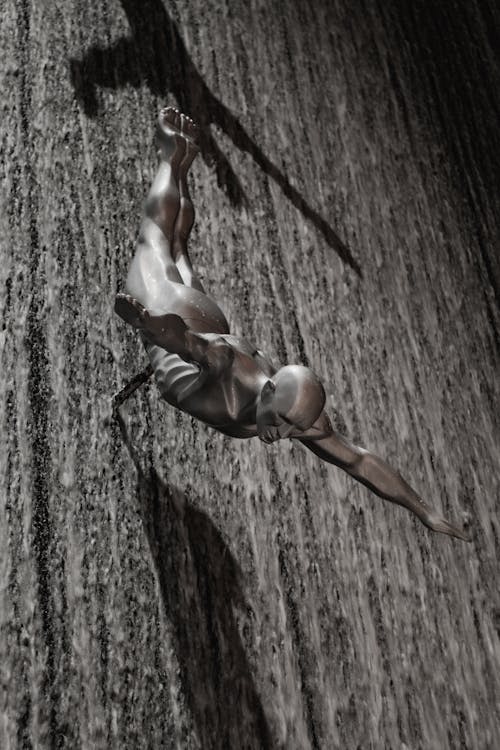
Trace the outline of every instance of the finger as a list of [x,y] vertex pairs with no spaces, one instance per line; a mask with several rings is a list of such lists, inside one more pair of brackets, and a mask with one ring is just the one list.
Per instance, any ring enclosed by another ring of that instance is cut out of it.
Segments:
[[466,535],[464,531],[461,530],[449,523],[444,518],[437,516],[430,518],[428,524],[431,529],[439,533],[443,533],[460,539],[467,542],[471,542],[470,536]]

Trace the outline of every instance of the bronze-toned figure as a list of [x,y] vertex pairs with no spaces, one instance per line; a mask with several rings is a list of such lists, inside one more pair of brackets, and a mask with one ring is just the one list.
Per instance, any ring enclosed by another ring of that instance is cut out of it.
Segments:
[[136,251],[126,282],[126,294],[117,294],[115,310],[123,319],[141,332],[158,385],[165,400],[223,433],[238,438],[258,437],[267,444],[286,437],[296,439],[322,459],[341,468],[381,497],[410,509],[429,529],[468,541],[466,534],[450,524],[433,509],[424,503],[400,475],[379,458],[335,433],[324,410],[325,394],[321,383],[308,368],[296,365],[275,369],[264,354],[244,339],[231,335],[225,316],[218,306],[205,292],[191,265],[187,247],[188,237],[194,221],[194,210],[187,188],[187,173],[197,152],[197,126],[173,107],[160,112],[157,127],[157,138],[161,163],[147,199]]

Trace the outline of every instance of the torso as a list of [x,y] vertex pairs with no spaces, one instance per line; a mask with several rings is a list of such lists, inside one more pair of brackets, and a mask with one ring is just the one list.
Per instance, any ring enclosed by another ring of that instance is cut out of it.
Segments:
[[[185,361],[180,357],[145,341],[146,348],[155,373],[155,377],[163,398],[176,407],[230,436],[243,438],[256,436],[256,400],[262,386],[262,380],[274,374],[275,370],[263,354],[245,339],[230,335],[228,322],[219,306],[207,295],[193,288],[164,279],[149,295],[147,300],[140,297],[140,291],[128,279],[127,290],[156,314],[172,313],[181,316],[191,330],[225,340],[234,352],[233,362],[227,370],[215,378],[207,377],[195,363]],[[187,389],[193,391],[185,398],[181,397]],[[140,279],[140,267],[136,275]]]
[[[179,356],[152,345],[147,346],[149,356],[155,371],[155,376],[162,395],[168,402],[227,435],[243,438],[256,436],[256,400],[265,377],[271,377],[275,370],[261,352],[244,339],[227,334],[220,336],[234,351],[234,359],[230,367],[216,379],[209,378],[203,383],[204,376],[198,366],[184,361]],[[183,390],[189,387],[196,388],[199,381],[199,388],[185,399],[179,400]]]
[[[270,377],[276,370],[259,351],[246,340],[230,335],[228,322],[222,310],[208,295],[194,288],[163,277],[159,272],[155,275],[152,269],[161,268],[164,237],[156,224],[147,218],[143,224],[147,232],[150,242],[139,242],[127,280],[126,291],[155,315],[174,314],[182,318],[190,330],[224,339],[234,352],[234,358],[231,366],[219,376],[208,379],[195,363],[185,361],[177,355],[144,341],[162,396],[171,404],[224,433],[236,437],[251,437],[256,435],[256,400],[266,376]],[[185,398],[181,397],[187,390],[193,391]],[[151,244],[151,236],[156,240]]]

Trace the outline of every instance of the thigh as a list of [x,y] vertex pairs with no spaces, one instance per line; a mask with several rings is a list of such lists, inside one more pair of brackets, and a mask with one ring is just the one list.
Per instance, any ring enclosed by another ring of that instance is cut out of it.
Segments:
[[152,315],[175,314],[180,316],[191,329],[200,332],[225,334],[229,333],[229,326],[224,314],[218,305],[205,293],[192,287],[184,286],[177,271],[178,282],[174,273],[167,277],[162,260],[158,258],[150,247],[143,247],[139,246],[131,266],[126,285],[126,292],[139,301]]
[[170,284],[182,285],[182,279],[174,262],[169,263],[167,258],[156,247],[140,242],[137,247],[126,281],[126,291],[149,310],[156,308],[163,301],[168,300],[170,293]]
[[190,329],[202,333],[208,333],[229,334],[229,324],[223,312],[214,300],[204,293],[194,288],[171,282],[169,292],[168,312],[178,315],[183,319]]

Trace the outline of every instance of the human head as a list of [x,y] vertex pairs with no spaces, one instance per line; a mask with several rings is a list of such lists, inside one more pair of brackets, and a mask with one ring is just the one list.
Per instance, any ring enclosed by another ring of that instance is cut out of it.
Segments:
[[312,426],[322,412],[325,401],[325,393],[322,385],[311,370],[301,365],[289,365],[282,368],[269,380],[263,386],[257,408],[257,425],[259,436],[264,442],[271,442],[298,432],[307,430]]

